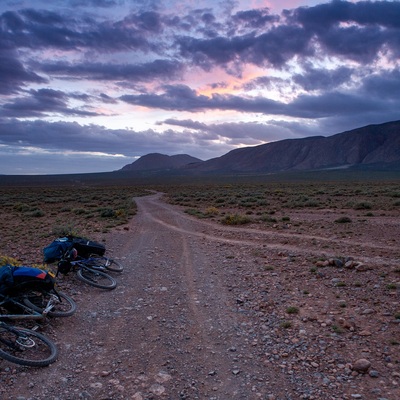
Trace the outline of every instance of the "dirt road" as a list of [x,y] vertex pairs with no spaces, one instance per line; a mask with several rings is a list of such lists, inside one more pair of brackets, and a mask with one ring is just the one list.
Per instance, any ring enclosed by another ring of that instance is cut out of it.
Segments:
[[[271,242],[257,230],[228,228],[191,217],[162,201],[159,194],[137,198],[138,213],[128,226],[108,235],[106,245],[125,266],[124,273],[117,275],[118,287],[110,292],[85,286],[70,275],[60,280],[60,287],[76,299],[79,311],[71,318],[52,320],[42,331],[57,341],[60,352],[58,362],[45,369],[26,369],[1,361],[1,381],[0,398],[61,400],[74,399],[210,399],[361,399],[398,398],[396,367],[386,373],[385,364],[396,364],[394,355],[386,349],[386,362],[379,358],[374,366],[379,372],[380,383],[368,375],[355,373],[349,364],[359,358],[366,358],[365,348],[374,346],[364,338],[349,338],[322,332],[336,316],[329,315],[327,299],[316,292],[317,302],[310,305],[307,297],[297,304],[307,310],[305,315],[282,316],[282,310],[302,291],[298,281],[305,273],[293,267],[293,257],[300,265],[305,263],[304,248],[298,244]],[[288,267],[286,277],[264,267],[267,254],[269,263]],[[281,252],[286,248],[296,251],[296,255]],[[288,321],[290,325],[284,330],[282,323]],[[273,283],[264,278],[267,274]]]

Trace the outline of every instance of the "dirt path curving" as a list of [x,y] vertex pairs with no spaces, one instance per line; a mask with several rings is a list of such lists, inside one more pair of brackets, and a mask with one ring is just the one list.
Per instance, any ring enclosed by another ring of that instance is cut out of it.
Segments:
[[[245,228],[233,229],[196,219],[163,202],[160,193],[137,198],[138,214],[125,229],[115,230],[107,239],[107,245],[126,267],[121,275],[114,274],[118,280],[118,287],[110,292],[88,287],[71,277],[60,280],[60,287],[74,297],[79,305],[76,315],[64,320],[54,320],[43,331],[55,339],[60,349],[59,361],[45,369],[26,369],[1,361],[1,381],[0,398],[42,400],[113,399],[222,399],[373,399],[384,398],[394,400],[399,393],[396,382],[398,370],[396,352],[374,344],[375,336],[357,336],[357,331],[372,329],[362,318],[337,307],[337,296],[329,270],[323,276],[309,277],[307,256],[319,253],[317,248],[312,249],[311,243],[320,238],[271,233]],[[371,358],[381,382],[363,374],[354,373],[350,364],[358,358]],[[327,330],[338,317],[353,321],[356,328],[340,336]],[[398,328],[387,314],[388,321],[383,320],[384,312],[392,315],[396,304],[378,312],[379,324],[386,327],[384,332],[391,337]],[[287,316],[284,310],[295,303],[301,308],[299,315]],[[359,302],[354,307],[366,309],[352,292],[350,298]],[[265,267],[272,264],[283,269],[279,271]],[[282,323],[288,321],[288,329],[282,329]],[[377,396],[368,397],[373,389]],[[390,297],[393,304],[397,297]]]

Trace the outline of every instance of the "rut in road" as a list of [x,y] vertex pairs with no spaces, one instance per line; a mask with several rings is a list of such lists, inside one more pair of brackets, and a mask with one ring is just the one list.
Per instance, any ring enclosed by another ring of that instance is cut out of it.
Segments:
[[[121,235],[121,253],[126,255],[126,263],[131,263],[131,271],[122,289],[127,308],[134,300],[134,311],[124,321],[134,327],[134,339],[130,346],[138,349],[131,364],[140,369],[144,376],[159,376],[165,372],[170,379],[161,384],[171,398],[257,399],[256,393],[276,393],[288,394],[290,385],[271,388],[276,378],[276,371],[268,370],[254,359],[250,341],[242,329],[246,324],[246,317],[237,312],[222,265],[223,261],[218,254],[221,244],[213,238],[199,235],[197,221],[177,211],[160,200],[160,194],[135,199],[138,207],[138,214],[131,223],[129,232]],[[120,326],[121,337],[128,326]]]

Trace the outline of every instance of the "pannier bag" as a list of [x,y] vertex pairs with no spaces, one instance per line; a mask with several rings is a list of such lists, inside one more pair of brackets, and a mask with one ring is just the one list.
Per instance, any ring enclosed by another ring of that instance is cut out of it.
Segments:
[[44,261],[46,263],[52,263],[61,259],[67,251],[71,249],[73,245],[71,239],[66,237],[56,239],[51,243],[43,249]]
[[1,271],[4,269],[3,277],[5,277],[4,282],[0,282],[1,290],[3,294],[7,294],[18,291],[24,290],[28,290],[49,291],[53,289],[55,284],[55,279],[51,276],[49,272],[40,269],[27,266],[11,266],[7,265],[0,268],[0,277],[2,276]]
[[0,267],[0,294],[5,292],[9,287],[13,285],[13,276],[12,272],[14,267],[8,264]]
[[106,250],[105,246],[103,244],[80,237],[72,236],[66,236],[68,237],[57,238],[49,245],[43,249],[44,259],[44,263],[52,263],[61,260],[66,253],[74,248],[77,250],[79,256],[83,258],[87,258],[92,254],[103,256]]
[[78,254],[78,256],[85,258],[89,257],[91,254],[95,254],[101,256],[103,256],[106,250],[105,246],[103,244],[93,241],[89,240],[79,237],[72,237],[72,239],[73,247],[77,250]]

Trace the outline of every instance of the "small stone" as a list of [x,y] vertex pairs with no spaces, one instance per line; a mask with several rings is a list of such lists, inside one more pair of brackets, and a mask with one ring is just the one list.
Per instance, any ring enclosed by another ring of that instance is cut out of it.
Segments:
[[362,330],[364,331],[360,331],[359,334],[361,336],[371,336],[372,334],[371,332],[367,330]]
[[232,372],[234,375],[238,375],[240,372],[240,370],[239,369],[236,369],[232,370]]
[[150,388],[150,390],[153,394],[158,395],[163,395],[165,391],[165,387],[164,387],[161,385],[157,384],[153,384]]
[[370,368],[371,364],[368,360],[364,359],[358,359],[354,364],[352,369],[355,371],[362,373],[364,373]]
[[379,377],[379,375],[378,371],[374,370],[370,370],[369,372],[369,376],[373,378],[375,378]]
[[362,311],[362,315],[366,315],[373,314],[375,311],[372,309],[366,309]]

